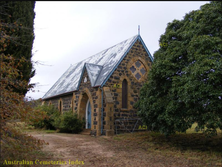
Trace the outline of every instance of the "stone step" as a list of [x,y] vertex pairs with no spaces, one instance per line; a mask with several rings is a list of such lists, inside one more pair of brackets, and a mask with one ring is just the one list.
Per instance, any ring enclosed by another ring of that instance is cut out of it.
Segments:
[[91,129],[85,129],[81,132],[80,133],[80,134],[85,135],[90,135]]

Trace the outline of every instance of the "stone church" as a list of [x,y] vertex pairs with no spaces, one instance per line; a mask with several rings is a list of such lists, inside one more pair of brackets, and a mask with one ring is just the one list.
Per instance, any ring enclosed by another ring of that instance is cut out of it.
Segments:
[[[121,127],[117,120],[135,120],[138,118],[136,109],[134,107],[134,103],[138,100],[141,87],[147,80],[147,75],[152,66],[153,58],[140,35],[136,35],[96,54],[80,62],[70,66],[64,73],[42,98],[43,102],[49,105],[53,105],[58,108],[61,113],[70,110],[78,114],[79,118],[85,121],[85,129],[89,129],[89,133],[96,136],[105,135],[114,135],[117,130],[121,130]],[[124,129],[135,129],[135,122],[133,123],[128,122]]]

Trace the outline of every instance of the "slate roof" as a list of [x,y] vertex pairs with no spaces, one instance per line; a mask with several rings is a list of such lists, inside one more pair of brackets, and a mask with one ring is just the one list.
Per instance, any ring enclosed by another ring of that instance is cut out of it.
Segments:
[[103,86],[108,79],[122,60],[133,45],[137,40],[140,40],[145,48],[152,62],[153,58],[148,50],[145,45],[140,35],[136,35],[120,43],[102,51],[80,62],[70,66],[65,72],[49,90],[43,97],[42,99],[46,99],[63,94],[71,92],[78,90],[79,85],[81,81],[82,76],[85,69],[87,70],[88,75],[90,79],[91,85],[92,87],[99,86]]

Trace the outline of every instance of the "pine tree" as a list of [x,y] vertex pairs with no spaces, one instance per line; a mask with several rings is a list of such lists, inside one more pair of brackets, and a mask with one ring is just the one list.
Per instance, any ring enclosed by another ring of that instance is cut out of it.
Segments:
[[[8,44],[7,49],[2,52],[6,55],[12,55],[18,62],[23,57],[26,61],[19,68],[19,69],[22,74],[23,75],[18,76],[17,80],[24,80],[28,83],[29,83],[31,78],[35,75],[35,71],[31,60],[32,56],[32,49],[34,37],[34,27],[33,29],[34,23],[35,14],[34,10],[35,6],[35,1],[0,1],[0,20],[1,24],[3,24],[12,25],[4,27],[8,34],[13,40],[10,40],[10,44]],[[21,94],[25,95],[27,92],[29,88],[27,89],[19,90],[15,88],[14,89],[15,91],[20,93]]]

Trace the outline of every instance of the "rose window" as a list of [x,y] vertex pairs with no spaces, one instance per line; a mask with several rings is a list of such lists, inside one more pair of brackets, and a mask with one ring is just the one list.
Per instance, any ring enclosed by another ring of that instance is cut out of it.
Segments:
[[147,70],[146,69],[144,65],[143,65],[141,61],[137,60],[139,61],[137,61],[131,65],[133,66],[130,67],[130,71],[131,71],[133,76],[138,80],[139,80],[145,75]]

